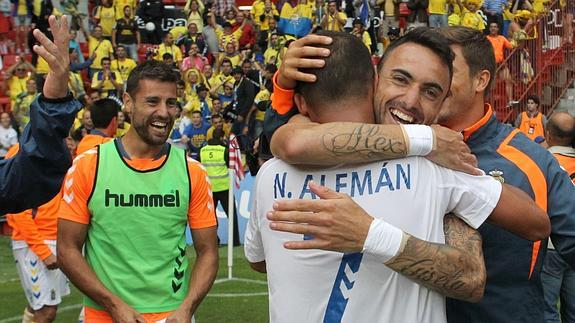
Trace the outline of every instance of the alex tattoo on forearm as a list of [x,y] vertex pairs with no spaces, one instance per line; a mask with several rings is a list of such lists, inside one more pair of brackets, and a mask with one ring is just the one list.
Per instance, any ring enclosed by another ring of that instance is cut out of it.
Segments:
[[361,125],[354,128],[351,132],[343,133],[339,133],[335,127],[333,133],[329,131],[321,136],[322,146],[336,157],[346,156],[352,154],[357,154],[371,160],[377,156],[386,157],[398,157],[405,156],[407,152],[407,148],[404,142],[395,138],[391,138],[381,132],[378,125]]

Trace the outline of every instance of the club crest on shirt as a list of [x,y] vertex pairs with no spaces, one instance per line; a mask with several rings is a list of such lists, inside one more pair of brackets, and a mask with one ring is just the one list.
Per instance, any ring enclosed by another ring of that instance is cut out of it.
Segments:
[[495,169],[489,172],[490,177],[491,176],[495,179],[502,183],[502,184],[505,183],[505,180],[503,176],[503,171],[496,169]]

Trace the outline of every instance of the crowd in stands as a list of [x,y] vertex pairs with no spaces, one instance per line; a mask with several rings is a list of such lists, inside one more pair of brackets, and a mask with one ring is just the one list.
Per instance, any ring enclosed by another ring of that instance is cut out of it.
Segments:
[[[380,57],[389,43],[412,28],[420,26],[441,27],[451,25],[462,25],[485,31],[493,45],[498,64],[503,62],[506,51],[521,45],[522,41],[534,37],[534,21],[547,10],[543,0],[462,0],[291,0],[285,1],[255,0],[249,10],[240,10],[234,0],[191,0],[167,4],[159,0],[96,0],[88,2],[88,10],[79,10],[79,0],[63,0],[55,4],[52,0],[0,0],[0,51],[3,61],[0,96],[7,97],[1,124],[8,118],[14,131],[18,134],[28,122],[30,104],[42,87],[49,65],[30,50],[34,44],[31,29],[36,28],[50,35],[46,18],[51,14],[66,14],[71,23],[70,56],[72,74],[68,81],[71,93],[88,107],[94,100],[107,97],[115,98],[121,107],[124,87],[130,71],[141,61],[153,59],[169,63],[180,76],[178,87],[178,104],[181,112],[171,135],[172,143],[188,150],[190,155],[197,158],[200,149],[211,137],[215,128],[238,135],[241,147],[247,149],[263,129],[264,116],[273,88],[271,79],[281,63],[283,53],[293,40],[319,29],[347,32],[359,37],[375,57]],[[89,112],[80,111],[72,137],[78,140],[92,129]],[[503,69],[500,74],[505,81],[510,104],[515,104],[511,89],[510,74]],[[121,111],[119,136],[129,128],[129,115]],[[167,23],[168,11],[186,18],[179,23]],[[0,146],[0,158],[4,150]]]

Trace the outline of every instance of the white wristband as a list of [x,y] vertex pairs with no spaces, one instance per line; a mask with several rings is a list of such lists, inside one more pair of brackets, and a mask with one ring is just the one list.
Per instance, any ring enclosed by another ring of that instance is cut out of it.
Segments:
[[428,126],[424,125],[402,125],[409,140],[409,147],[407,156],[426,156],[432,151],[433,147],[434,136],[432,128]]
[[380,219],[375,218],[371,223],[364,245],[362,252],[374,256],[383,263],[386,262],[395,256],[399,252],[403,238],[403,231],[400,229]]

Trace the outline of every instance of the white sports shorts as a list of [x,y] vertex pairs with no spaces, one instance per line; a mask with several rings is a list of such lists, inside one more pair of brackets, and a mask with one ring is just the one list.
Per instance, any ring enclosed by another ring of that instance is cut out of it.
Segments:
[[[33,251],[22,241],[13,241],[13,252],[21,283],[28,301],[32,309],[38,310],[45,306],[53,306],[58,305],[61,301],[62,297],[70,294],[69,282],[67,278],[61,270],[57,269],[53,270],[49,270]],[[52,240],[48,240],[44,242],[51,248],[53,254],[56,254],[56,241]]]

